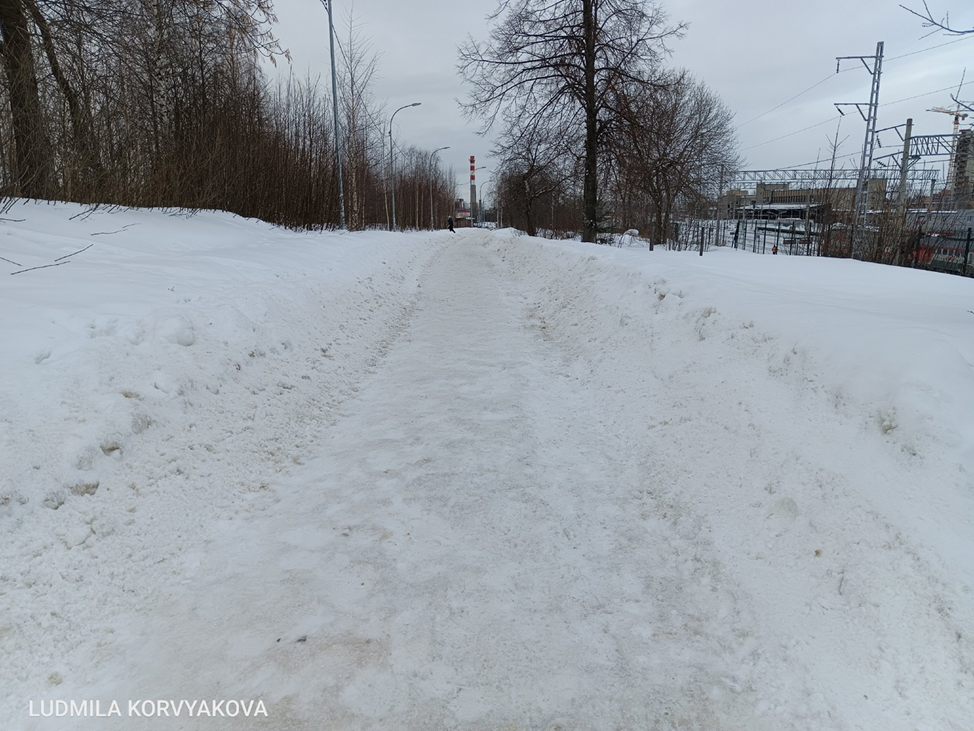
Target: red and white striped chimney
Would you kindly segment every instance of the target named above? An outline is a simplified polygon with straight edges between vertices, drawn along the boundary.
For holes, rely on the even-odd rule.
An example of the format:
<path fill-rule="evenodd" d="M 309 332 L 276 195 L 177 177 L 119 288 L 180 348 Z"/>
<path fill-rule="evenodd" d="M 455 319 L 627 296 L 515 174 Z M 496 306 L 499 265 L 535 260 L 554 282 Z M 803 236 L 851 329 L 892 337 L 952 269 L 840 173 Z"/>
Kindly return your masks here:
<path fill-rule="evenodd" d="M 472 220 L 477 221 L 477 199 L 475 175 L 475 156 L 471 155 L 470 158 L 470 215 Z"/>

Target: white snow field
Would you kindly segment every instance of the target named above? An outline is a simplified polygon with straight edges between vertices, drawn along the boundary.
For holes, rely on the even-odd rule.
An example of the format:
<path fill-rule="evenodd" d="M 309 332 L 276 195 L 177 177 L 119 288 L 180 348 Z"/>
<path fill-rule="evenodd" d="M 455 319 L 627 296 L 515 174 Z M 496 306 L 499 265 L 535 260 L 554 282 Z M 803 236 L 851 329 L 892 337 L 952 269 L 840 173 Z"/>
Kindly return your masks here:
<path fill-rule="evenodd" d="M 69 261 L 0 279 L 0 729 L 462 730 L 971 731 L 974 723 L 974 282 L 956 277 L 838 260 L 761 256 L 727 249 L 696 253 L 614 249 L 516 236 L 513 232 L 299 234 L 219 213 L 178 214 L 17 203 L 0 220 L 0 273 Z"/>

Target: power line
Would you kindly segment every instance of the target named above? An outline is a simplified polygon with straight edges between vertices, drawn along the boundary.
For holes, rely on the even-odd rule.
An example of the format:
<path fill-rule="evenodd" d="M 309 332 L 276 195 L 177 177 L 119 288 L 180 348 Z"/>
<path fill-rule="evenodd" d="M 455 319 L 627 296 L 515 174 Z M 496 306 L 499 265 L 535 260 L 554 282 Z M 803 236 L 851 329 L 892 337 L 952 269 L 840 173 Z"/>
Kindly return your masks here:
<path fill-rule="evenodd" d="M 926 52 L 940 48 L 973 38 L 974 38 L 974 35 L 969 35 L 967 36 L 963 36 L 957 39 L 923 49 L 893 57 L 886 60 L 887 62 L 897 60 Z"/>
<path fill-rule="evenodd" d="M 757 116 L 749 120 L 738 125 L 736 129 L 738 129 L 771 113 L 809 92 L 834 77 L 834 74 L 829 74 L 828 76 L 798 94 Z"/>
<path fill-rule="evenodd" d="M 742 152 L 772 143 L 790 137 L 831 122 L 840 119 L 841 115 L 837 115 L 828 119 L 796 131 L 743 149 Z"/>
<path fill-rule="evenodd" d="M 792 102 L 804 95 L 813 90 L 838 74 L 847 72 L 857 70 L 857 67 L 850 67 L 829 75 L 801 92 L 766 111 L 738 125 L 735 129 L 740 129 L 745 126 L 766 116 Z M 974 38 L 974 34 L 972 34 L 940 44 L 886 59 L 886 62 L 893 61 L 920 54 L 958 43 L 962 41 Z M 945 90 L 939 90 L 930 94 L 939 93 Z M 890 102 L 889 104 L 894 104 L 899 102 Z M 911 99 L 916 98 L 920 97 L 911 97 Z"/>
<path fill-rule="evenodd" d="M 818 160 L 805 163 L 782 167 L 781 170 L 791 170 L 811 166 L 818 166 L 822 164 L 823 160 Z M 857 152 L 839 156 L 835 158 L 836 161 L 843 160 L 854 157 L 860 153 Z M 831 165 L 831 159 L 829 159 Z"/>
<path fill-rule="evenodd" d="M 793 136 L 835 120 L 839 119 L 841 115 L 838 115 L 822 122 L 812 125 L 796 131 L 752 146 L 741 150 L 743 152 Z M 959 87 L 952 86 L 894 101 L 884 103 L 879 105 L 883 107 L 892 105 L 952 90 Z M 974 80 L 963 83 L 961 87 L 974 84 Z"/>
<path fill-rule="evenodd" d="M 902 99 L 891 102 L 887 102 L 879 106 L 887 106 L 928 96 L 952 90 L 956 87 L 952 86 Z M 968 85 L 974 82 L 974 80 L 963 83 L 957 87 L 958 89 Z"/>

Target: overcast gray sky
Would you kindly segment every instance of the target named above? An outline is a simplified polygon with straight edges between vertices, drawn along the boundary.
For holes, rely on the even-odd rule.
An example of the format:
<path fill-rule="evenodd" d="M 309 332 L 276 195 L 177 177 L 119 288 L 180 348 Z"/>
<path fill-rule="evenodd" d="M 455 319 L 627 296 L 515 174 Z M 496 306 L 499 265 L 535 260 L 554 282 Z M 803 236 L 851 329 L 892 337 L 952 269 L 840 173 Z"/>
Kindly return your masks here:
<path fill-rule="evenodd" d="M 923 29 L 919 20 L 899 7 L 900 0 L 751 0 L 742 3 L 723 0 L 667 0 L 662 4 L 672 19 L 690 24 L 686 37 L 671 44 L 670 66 L 687 68 L 721 97 L 734 113 L 741 150 L 749 169 L 791 167 L 829 156 L 829 139 L 837 130 L 835 102 L 868 102 L 871 76 L 857 61 L 843 61 L 843 72 L 836 75 L 836 56 L 873 55 L 878 41 L 885 41 L 879 128 L 900 124 L 912 115 L 915 134 L 947 134 L 953 129 L 951 116 L 925 111 L 932 106 L 951 106 L 950 96 L 968 65 L 968 83 L 961 92 L 962 99 L 974 100 L 974 34 L 959 40 Z M 496 0 L 411 0 L 335 0 L 335 23 L 340 34 L 349 13 L 380 55 L 375 95 L 391 110 L 418 100 L 422 106 L 400 112 L 395 119 L 398 142 L 432 149 L 448 145 L 452 148 L 440 154 L 443 163 L 454 168 L 463 198 L 470 154 L 490 169 L 490 140 L 476 135 L 477 125 L 464 121 L 454 100 L 465 95 L 456 71 L 457 47 L 468 34 L 481 39 L 487 36 L 486 16 L 496 8 Z M 294 71 L 328 74 L 327 12 L 319 0 L 277 0 L 279 40 L 292 54 Z M 857 164 L 866 126 L 853 108 L 847 108 L 839 130 L 841 155 L 852 155 L 851 165 Z M 951 23 L 959 27 L 974 28 L 974 4 L 969 0 L 927 0 L 934 13 L 950 13 Z M 879 137 L 891 152 L 898 139 L 893 132 Z M 489 170 L 478 171 L 478 182 L 485 183 L 493 173 Z M 921 9 L 923 0 L 902 0 L 905 4 Z"/>

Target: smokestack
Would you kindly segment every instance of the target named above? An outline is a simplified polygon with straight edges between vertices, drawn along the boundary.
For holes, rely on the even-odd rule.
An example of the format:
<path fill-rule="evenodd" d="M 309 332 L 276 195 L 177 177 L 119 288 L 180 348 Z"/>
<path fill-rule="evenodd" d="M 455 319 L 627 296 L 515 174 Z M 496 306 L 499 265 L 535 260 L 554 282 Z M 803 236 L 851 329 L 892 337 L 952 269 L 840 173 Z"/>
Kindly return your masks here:
<path fill-rule="evenodd" d="M 470 158 L 470 216 L 473 221 L 477 221 L 477 200 L 475 174 L 475 156 L 471 155 Z"/>

